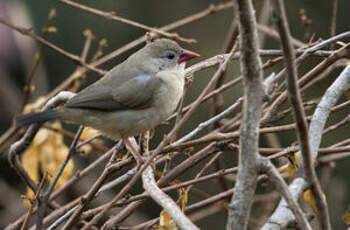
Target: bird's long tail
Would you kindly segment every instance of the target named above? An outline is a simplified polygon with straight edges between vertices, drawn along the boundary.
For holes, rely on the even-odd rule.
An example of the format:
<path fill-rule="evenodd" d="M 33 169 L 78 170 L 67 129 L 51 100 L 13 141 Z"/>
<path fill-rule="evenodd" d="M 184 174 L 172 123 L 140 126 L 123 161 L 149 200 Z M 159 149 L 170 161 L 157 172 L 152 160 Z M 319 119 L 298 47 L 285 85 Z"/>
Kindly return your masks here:
<path fill-rule="evenodd" d="M 44 122 L 52 120 L 61 118 L 62 114 L 62 112 L 53 110 L 49 110 L 41 112 L 40 112 L 22 115 L 19 116 L 15 118 L 15 122 L 16 126 L 25 126 L 36 123 L 44 123 Z"/>

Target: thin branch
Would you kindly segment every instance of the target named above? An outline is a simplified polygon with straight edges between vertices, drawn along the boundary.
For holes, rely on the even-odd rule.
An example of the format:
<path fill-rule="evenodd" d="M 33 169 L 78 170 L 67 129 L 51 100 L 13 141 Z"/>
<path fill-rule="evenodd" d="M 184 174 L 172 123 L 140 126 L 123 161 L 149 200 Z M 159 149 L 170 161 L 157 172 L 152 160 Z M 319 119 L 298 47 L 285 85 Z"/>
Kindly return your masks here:
<path fill-rule="evenodd" d="M 298 58 L 296 60 L 296 64 L 299 64 L 316 51 L 324 48 L 331 44 L 346 38 L 350 38 L 350 31 L 349 31 L 337 35 L 328 39 L 325 40 L 311 47 L 304 50 L 300 56 L 298 54 Z M 273 83 L 276 82 L 283 77 L 286 72 L 286 68 L 285 68 L 277 74 L 265 80 L 265 84 L 269 87 L 267 91 L 269 93 L 272 89 Z"/>
<path fill-rule="evenodd" d="M 63 227 L 62 229 L 69 229 L 73 227 L 73 225 L 77 223 L 78 219 L 83 212 L 86 208 L 90 201 L 95 197 L 98 192 L 100 188 L 108 177 L 115 169 L 119 169 L 123 164 L 123 162 L 118 162 L 120 163 L 112 164 L 106 164 L 106 165 L 102 173 L 97 180 L 91 187 L 89 191 L 83 196 L 80 199 L 80 204 L 70 217 L 69 219 Z M 109 162 L 111 162 L 115 159 L 115 155 L 119 152 L 121 144 L 121 142 L 119 142 L 116 147 L 115 147 L 112 155 Z"/>
<path fill-rule="evenodd" d="M 127 19 L 116 15 L 115 12 L 106 12 L 99 10 L 68 0 L 59 0 L 60 2 L 77 8 L 97 15 L 102 16 L 107 19 L 118 21 L 138 28 L 144 29 L 144 30 L 159 34 L 170 38 L 189 43 L 195 43 L 196 41 L 197 40 L 193 39 L 184 38 L 175 33 L 169 33 L 164 31 L 160 29 L 155 28 Z"/>
<path fill-rule="evenodd" d="M 86 29 L 83 33 L 84 36 L 86 37 L 84 45 L 80 56 L 82 61 L 84 61 L 85 62 L 89 51 L 91 46 L 91 43 L 94 38 L 94 36 L 91 31 L 90 29 Z"/>
<path fill-rule="evenodd" d="M 98 69 L 82 60 L 80 57 L 74 54 L 68 52 L 48 41 L 32 32 L 32 30 L 27 28 L 21 27 L 10 23 L 1 18 L 0 19 L 0 23 L 22 34 L 23 35 L 28 36 L 36 40 L 46 46 L 52 49 L 65 56 L 83 66 L 88 69 L 93 71 L 103 76 L 106 72 L 102 70 Z"/>
<path fill-rule="evenodd" d="M 198 20 L 226 9 L 232 8 L 233 4 L 231 0 L 228 2 L 215 5 L 213 4 L 209 5 L 209 7 L 199 12 L 189 16 L 176 21 L 170 24 L 164 26 L 160 28 L 160 30 L 167 31 L 169 31 L 182 26 Z M 146 36 L 143 36 L 139 38 L 114 51 L 108 54 L 96 61 L 92 63 L 91 64 L 91 65 L 96 66 L 100 65 L 108 61 L 137 46 L 141 44 L 146 41 Z"/>
<path fill-rule="evenodd" d="M 52 230 L 56 229 L 56 228 L 70 217 L 75 211 L 78 207 L 79 206 L 76 206 L 74 207 L 68 211 L 64 213 L 64 215 L 58 218 L 57 219 L 57 220 L 48 227 L 47 230 Z"/>
<path fill-rule="evenodd" d="M 285 52 L 285 57 L 286 67 L 288 75 L 287 79 L 287 84 L 288 96 L 292 105 L 293 113 L 297 126 L 297 131 L 298 141 L 300 144 L 301 151 L 303 158 L 303 167 L 305 170 L 305 176 L 308 183 L 310 183 L 310 188 L 316 204 L 317 210 L 317 215 L 321 230 L 327 230 L 331 229 L 327 203 L 323 195 L 322 189 L 320 185 L 313 165 L 313 161 L 308 136 L 308 127 L 300 93 L 297 82 L 297 71 L 294 50 L 291 43 L 291 38 L 283 1 L 281 0 L 275 0 L 276 10 L 276 23 L 280 33 L 282 46 Z"/>
<path fill-rule="evenodd" d="M 26 217 L 21 227 L 21 230 L 26 230 L 29 222 L 29 220 L 33 213 L 34 209 L 35 206 L 37 201 L 39 201 L 39 197 L 44 184 L 47 178 L 47 172 L 45 172 L 38 187 L 38 189 L 35 195 L 35 200 L 31 201 L 31 205 L 28 212 Z"/>
<path fill-rule="evenodd" d="M 270 23 L 270 20 L 271 16 L 270 16 L 272 12 L 271 7 L 271 0 L 264 0 L 263 3 L 262 7 L 260 11 L 260 15 L 258 21 L 258 23 L 259 25 L 268 27 Z M 264 47 L 265 39 L 265 35 L 268 33 L 263 33 L 259 34 L 259 45 L 260 47 Z"/>
<path fill-rule="evenodd" d="M 338 0 L 333 0 L 332 3 L 332 13 L 331 20 L 330 33 L 330 37 L 334 37 L 336 33 L 336 28 L 337 16 Z M 332 44 L 331 44 L 330 48 L 333 49 L 334 49 L 335 45 L 334 43 Z"/>
<path fill-rule="evenodd" d="M 72 142 L 68 153 L 65 159 L 61 165 L 52 181 L 47 189 L 44 193 L 40 198 L 40 203 L 39 201 L 37 216 L 38 216 L 37 221 L 36 228 L 37 230 L 41 230 L 44 217 L 45 217 L 46 211 L 49 201 L 50 196 L 53 191 L 55 186 L 72 156 L 76 153 L 76 146 L 84 128 L 83 126 L 80 126 Z"/>
<path fill-rule="evenodd" d="M 206 121 L 201 123 L 194 129 L 189 133 L 183 137 L 179 139 L 175 142 L 170 145 L 171 146 L 175 146 L 192 139 L 192 138 L 196 136 L 204 129 L 230 115 L 237 109 L 238 109 L 241 104 L 242 100 L 242 98 L 239 98 L 236 102 L 220 113 Z"/>

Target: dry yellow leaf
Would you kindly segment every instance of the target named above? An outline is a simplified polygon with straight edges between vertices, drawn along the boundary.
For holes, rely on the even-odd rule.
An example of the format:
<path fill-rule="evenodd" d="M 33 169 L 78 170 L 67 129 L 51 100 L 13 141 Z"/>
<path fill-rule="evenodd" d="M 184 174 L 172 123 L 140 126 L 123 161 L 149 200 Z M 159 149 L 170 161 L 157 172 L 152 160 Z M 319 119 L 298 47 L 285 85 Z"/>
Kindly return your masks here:
<path fill-rule="evenodd" d="M 36 101 L 30 104 L 27 104 L 24 108 L 23 112 L 24 114 L 34 112 L 38 112 L 46 100 L 45 97 L 39 97 Z"/>
<path fill-rule="evenodd" d="M 292 156 L 288 156 L 289 163 L 280 167 L 279 170 L 280 173 L 284 173 L 286 172 L 291 176 L 295 176 L 296 173 L 298 168 L 298 165 L 295 155 L 290 155 Z"/>
<path fill-rule="evenodd" d="M 304 199 L 310 206 L 315 213 L 317 213 L 317 210 L 314 198 L 313 197 L 310 189 L 309 189 L 305 191 L 304 194 Z"/>
<path fill-rule="evenodd" d="M 50 27 L 45 27 L 43 30 L 44 33 L 57 33 L 58 31 L 58 29 L 57 28 L 53 26 L 48 26 Z"/>
<path fill-rule="evenodd" d="M 56 10 L 55 9 L 51 9 L 48 15 L 48 19 L 51 20 L 55 18 L 56 16 Z"/>
<path fill-rule="evenodd" d="M 175 223 L 171 217 L 167 212 L 163 210 L 162 212 L 161 210 L 159 223 L 158 225 L 154 225 L 154 228 L 160 230 L 178 230 L 178 229 Z"/>
<path fill-rule="evenodd" d="M 342 217 L 342 219 L 346 225 L 350 225 L 350 207 L 349 205 L 345 213 Z"/>
<path fill-rule="evenodd" d="M 317 213 L 317 209 L 316 204 L 311 191 L 310 189 L 309 189 L 304 192 L 304 199 L 310 206 L 315 213 Z M 326 197 L 324 193 L 321 194 L 323 199 L 326 200 Z"/>
<path fill-rule="evenodd" d="M 122 154 L 117 157 L 116 160 L 118 162 L 126 160 L 129 156 L 130 155 L 129 152 L 129 150 L 127 154 Z"/>
<path fill-rule="evenodd" d="M 69 149 L 64 143 L 63 139 L 63 135 L 57 132 L 43 128 L 38 132 L 31 145 L 23 156 L 22 161 L 23 166 L 26 170 L 31 178 L 36 182 L 40 181 L 39 180 L 39 171 L 48 173 L 48 181 L 50 182 L 56 174 L 61 165 L 65 159 L 68 153 Z M 70 177 L 72 173 L 74 166 L 73 162 L 71 159 L 66 166 L 54 189 L 62 187 Z M 34 195 L 30 189 L 27 189 L 27 197 L 30 199 L 34 198 Z M 61 126 L 59 122 L 55 122 L 52 126 L 57 129 L 61 129 Z M 25 205 L 30 205 L 28 199 L 24 199 Z"/>
<path fill-rule="evenodd" d="M 160 213 L 160 219 L 159 224 L 154 226 L 155 229 L 162 230 L 178 230 L 178 228 L 176 224 L 168 213 L 164 210 Z M 188 201 L 188 191 L 184 188 L 180 188 L 179 190 L 178 188 L 178 193 L 179 197 L 177 201 L 176 202 L 180 207 L 183 213 L 184 211 Z"/>
<path fill-rule="evenodd" d="M 178 189 L 178 191 L 179 197 L 176 203 L 179 205 L 183 213 L 184 211 L 188 201 L 188 191 L 186 189 L 182 188 Z"/>
<path fill-rule="evenodd" d="M 89 127 L 86 127 L 82 133 L 81 138 L 82 140 L 86 140 L 96 136 L 101 133 L 97 130 Z M 85 154 L 89 154 L 91 152 L 92 148 L 91 144 L 86 144 L 80 148 Z M 95 139 L 89 143 L 102 144 L 102 141 L 99 139 Z"/>

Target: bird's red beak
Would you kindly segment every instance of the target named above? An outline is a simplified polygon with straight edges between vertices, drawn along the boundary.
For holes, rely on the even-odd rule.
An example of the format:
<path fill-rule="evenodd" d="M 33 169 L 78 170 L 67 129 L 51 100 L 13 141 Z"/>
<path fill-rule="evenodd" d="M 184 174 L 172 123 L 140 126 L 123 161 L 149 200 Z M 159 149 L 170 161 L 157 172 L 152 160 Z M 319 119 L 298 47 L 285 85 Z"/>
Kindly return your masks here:
<path fill-rule="evenodd" d="M 183 61 L 184 62 L 188 61 L 192 59 L 200 56 L 199 54 L 185 49 L 183 49 L 180 55 L 178 62 L 180 65 Z"/>

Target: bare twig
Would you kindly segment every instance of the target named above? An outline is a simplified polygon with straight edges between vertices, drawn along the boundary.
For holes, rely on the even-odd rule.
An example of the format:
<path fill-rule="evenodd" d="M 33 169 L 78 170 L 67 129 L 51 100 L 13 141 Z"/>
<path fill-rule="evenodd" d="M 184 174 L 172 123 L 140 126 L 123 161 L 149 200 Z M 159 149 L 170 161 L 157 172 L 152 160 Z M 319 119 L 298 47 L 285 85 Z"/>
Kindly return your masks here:
<path fill-rule="evenodd" d="M 189 133 L 183 137 L 179 139 L 175 142 L 169 145 L 170 146 L 175 146 L 179 144 L 187 141 L 191 139 L 197 135 L 204 129 L 208 127 L 214 123 L 221 120 L 226 117 L 228 116 L 240 106 L 242 101 L 242 98 L 239 98 L 236 102 L 220 113 L 206 121 L 201 123 L 194 129 Z"/>
<path fill-rule="evenodd" d="M 37 221 L 36 228 L 37 230 L 41 230 L 44 217 L 45 217 L 46 211 L 49 201 L 50 196 L 53 191 L 55 186 L 58 181 L 64 170 L 64 169 L 73 155 L 76 151 L 76 146 L 84 128 L 83 126 L 80 126 L 72 142 L 68 153 L 65 159 L 61 165 L 52 181 L 47 189 L 42 196 L 40 196 L 37 215 L 38 216 Z"/>
<path fill-rule="evenodd" d="M 55 45 L 41 37 L 33 33 L 31 29 L 21 27 L 10 23 L 1 18 L 0 19 L 0 23 L 22 34 L 30 37 L 36 40 L 46 46 L 54 50 L 63 55 L 76 62 L 90 70 L 91 70 L 99 74 L 104 75 L 106 72 L 86 63 L 85 61 L 82 61 L 80 57 L 74 54 L 70 53 Z"/>
<path fill-rule="evenodd" d="M 62 229 L 69 229 L 75 224 L 82 213 L 86 208 L 89 203 L 95 196 L 98 192 L 100 188 L 109 175 L 117 168 L 121 168 L 122 164 L 116 164 L 107 164 L 105 168 L 102 173 L 98 179 L 93 185 L 89 191 L 82 197 L 81 197 L 79 206 L 75 209 L 72 215 L 63 227 Z M 121 143 L 120 141 L 114 150 L 110 160 L 111 163 L 115 158 L 115 156 L 120 149 Z M 124 162 L 119 162 L 122 163 Z"/>
<path fill-rule="evenodd" d="M 330 44 L 334 43 L 343 39 L 346 38 L 350 37 L 350 31 L 349 31 L 337 35 L 321 42 L 304 50 L 300 56 L 298 54 L 298 58 L 296 60 L 296 64 L 299 64 L 313 53 L 318 50 L 322 49 L 326 47 Z M 286 73 L 286 69 L 284 69 L 274 76 L 270 77 L 270 79 L 266 79 L 265 82 L 265 83 L 267 86 L 271 86 L 267 89 L 267 92 L 270 92 L 272 89 L 273 84 L 271 83 L 278 81 Z"/>
<path fill-rule="evenodd" d="M 335 36 L 336 32 L 337 13 L 338 4 L 338 0 L 333 0 L 332 3 L 332 15 L 331 20 L 330 33 L 330 37 L 331 37 Z M 333 49 L 334 49 L 335 45 L 334 43 L 332 44 L 331 44 L 330 48 Z"/>
<path fill-rule="evenodd" d="M 279 0 L 275 0 L 276 10 L 276 23 L 280 33 L 282 45 L 286 55 L 286 67 L 288 75 L 287 79 L 288 96 L 292 105 L 293 112 L 297 127 L 297 134 L 300 145 L 303 158 L 303 167 L 305 170 L 305 176 L 308 183 L 310 183 L 310 188 L 315 201 L 318 212 L 317 215 L 321 229 L 326 230 L 331 229 L 330 221 L 329 217 L 327 204 L 325 199 L 314 168 L 308 135 L 308 130 L 305 112 L 303 107 L 300 93 L 297 82 L 297 72 L 294 49 L 291 44 L 290 34 L 284 7 L 283 1 Z"/>
<path fill-rule="evenodd" d="M 106 12 L 99 10 L 68 0 L 59 0 L 60 2 L 77 8 L 98 15 L 105 17 L 107 19 L 109 19 L 117 21 L 143 29 L 147 31 L 153 32 L 174 39 L 185 42 L 191 43 L 195 43 L 197 41 L 194 39 L 190 39 L 184 38 L 174 33 L 169 33 L 164 31 L 160 29 L 154 28 L 125 18 L 115 15 L 115 12 Z"/>
<path fill-rule="evenodd" d="M 271 14 L 272 10 L 271 9 L 271 0 L 264 0 L 263 3 L 262 7 L 260 11 L 260 15 L 258 21 L 258 22 L 260 25 L 268 27 L 270 22 Z M 259 45 L 261 48 L 264 47 L 265 37 L 266 37 L 266 33 L 263 33 L 259 34 Z"/>
<path fill-rule="evenodd" d="M 28 225 L 29 221 L 30 218 L 33 213 L 34 209 L 35 206 L 37 201 L 39 201 L 39 197 L 44 184 L 47 178 L 47 172 L 45 172 L 38 187 L 38 189 L 35 195 L 35 200 L 31 201 L 31 205 L 28 212 L 26 217 L 21 227 L 21 230 L 26 230 Z"/>

